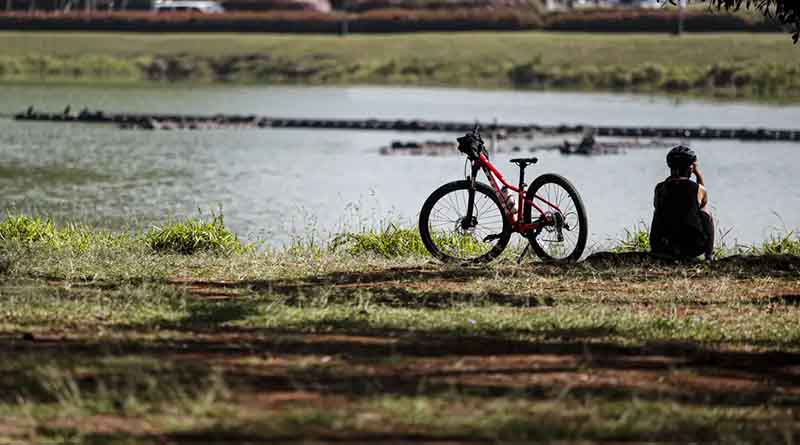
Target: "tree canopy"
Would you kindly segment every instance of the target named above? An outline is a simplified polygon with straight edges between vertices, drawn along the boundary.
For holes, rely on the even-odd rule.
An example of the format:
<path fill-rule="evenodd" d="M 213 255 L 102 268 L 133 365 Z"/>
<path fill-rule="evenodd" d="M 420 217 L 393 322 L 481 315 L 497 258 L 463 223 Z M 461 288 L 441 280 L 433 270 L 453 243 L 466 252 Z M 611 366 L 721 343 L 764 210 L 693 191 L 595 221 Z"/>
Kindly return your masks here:
<path fill-rule="evenodd" d="M 720 9 L 724 9 L 730 11 L 737 11 L 743 7 L 746 9 L 754 8 L 760 11 L 767 16 L 775 18 L 781 23 L 790 27 L 793 35 L 794 42 L 796 43 L 800 37 L 800 1 L 796 0 L 701 0 L 701 1 L 710 3 Z M 674 3 L 676 0 L 669 0 Z"/>

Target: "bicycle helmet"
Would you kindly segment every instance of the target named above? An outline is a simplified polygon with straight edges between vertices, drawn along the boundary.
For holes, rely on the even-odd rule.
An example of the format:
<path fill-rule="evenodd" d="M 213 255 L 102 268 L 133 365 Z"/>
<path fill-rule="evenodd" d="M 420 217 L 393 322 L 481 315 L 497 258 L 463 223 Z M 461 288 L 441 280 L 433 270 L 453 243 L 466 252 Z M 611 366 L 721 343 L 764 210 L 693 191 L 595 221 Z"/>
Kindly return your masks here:
<path fill-rule="evenodd" d="M 670 150 L 666 157 L 667 165 L 671 168 L 683 168 L 687 167 L 696 161 L 697 157 L 694 151 L 689 147 L 682 145 L 678 145 Z"/>

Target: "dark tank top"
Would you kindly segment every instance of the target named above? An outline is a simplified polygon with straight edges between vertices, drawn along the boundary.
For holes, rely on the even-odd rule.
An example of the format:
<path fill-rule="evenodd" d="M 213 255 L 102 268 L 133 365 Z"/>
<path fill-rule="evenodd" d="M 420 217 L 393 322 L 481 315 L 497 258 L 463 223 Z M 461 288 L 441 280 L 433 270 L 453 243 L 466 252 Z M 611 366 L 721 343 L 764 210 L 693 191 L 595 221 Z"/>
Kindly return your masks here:
<path fill-rule="evenodd" d="M 651 248 L 654 253 L 680 257 L 691 257 L 696 256 L 703 252 L 707 239 L 701 220 L 698 199 L 698 184 L 686 178 L 669 178 L 656 186 L 654 203 L 655 207 L 650 236 Z"/>

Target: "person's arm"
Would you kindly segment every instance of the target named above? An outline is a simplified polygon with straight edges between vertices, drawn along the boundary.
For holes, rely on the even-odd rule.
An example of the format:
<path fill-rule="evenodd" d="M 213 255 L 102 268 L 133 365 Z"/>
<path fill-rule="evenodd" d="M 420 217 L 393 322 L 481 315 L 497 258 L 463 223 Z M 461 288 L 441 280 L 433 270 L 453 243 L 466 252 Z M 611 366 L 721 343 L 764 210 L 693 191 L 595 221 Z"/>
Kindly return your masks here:
<path fill-rule="evenodd" d="M 708 203 L 708 197 L 707 192 L 704 186 L 700 185 L 698 187 L 698 198 L 699 206 L 700 210 L 706 210 L 706 207 Z"/>
<path fill-rule="evenodd" d="M 696 162 L 692 165 L 692 170 L 696 178 L 696 181 L 698 185 L 698 201 L 700 209 L 703 210 L 705 209 L 708 203 L 708 197 L 707 192 L 704 186 L 704 176 L 698 166 Z"/>
<path fill-rule="evenodd" d="M 692 164 L 692 170 L 696 178 L 696 181 L 699 185 L 704 187 L 704 176 L 699 167 L 697 163 L 698 162 L 696 162 Z"/>
<path fill-rule="evenodd" d="M 655 187 L 654 192 L 654 196 L 653 203 L 654 209 L 658 209 L 659 198 L 660 192 L 660 183 Z"/>

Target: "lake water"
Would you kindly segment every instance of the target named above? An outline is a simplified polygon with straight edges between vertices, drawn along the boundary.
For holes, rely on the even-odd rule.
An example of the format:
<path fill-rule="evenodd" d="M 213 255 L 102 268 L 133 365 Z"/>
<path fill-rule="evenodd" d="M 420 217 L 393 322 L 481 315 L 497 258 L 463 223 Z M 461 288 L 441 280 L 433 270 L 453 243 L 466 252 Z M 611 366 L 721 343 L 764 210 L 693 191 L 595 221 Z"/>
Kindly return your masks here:
<path fill-rule="evenodd" d="M 280 246 L 295 236 L 326 238 L 338 230 L 373 227 L 392 222 L 413 225 L 424 200 L 440 184 L 463 177 L 464 159 L 458 155 L 434 157 L 380 156 L 378 148 L 396 139 L 449 139 L 458 135 L 372 131 L 272 129 L 154 132 L 126 131 L 107 126 L 17 122 L 0 118 L 0 209 L 48 215 L 59 221 L 79 221 L 113 229 L 142 227 L 223 207 L 226 222 L 243 238 Z M 516 123 L 675 126 L 737 126 L 799 127 L 800 107 L 693 101 L 618 94 L 556 93 L 419 88 L 363 87 L 150 87 L 0 86 L 0 113 L 19 112 L 32 104 L 40 109 L 57 111 L 70 104 L 74 112 L 84 107 L 109 111 L 255 114 L 287 117 L 386 118 L 512 122 Z M 757 243 L 777 232 L 800 229 L 800 144 L 723 141 L 689 141 L 699 155 L 718 228 L 728 232 L 725 242 Z M 573 181 L 583 197 L 589 214 L 590 245 L 597 249 L 624 235 L 624 230 L 651 219 L 653 186 L 666 176 L 665 149 L 639 149 L 616 155 L 585 157 L 539 152 L 540 163 L 529 169 L 528 178 L 543 172 L 558 172 Z M 507 154 L 497 154 L 493 160 L 513 178 L 517 176 Z"/>

